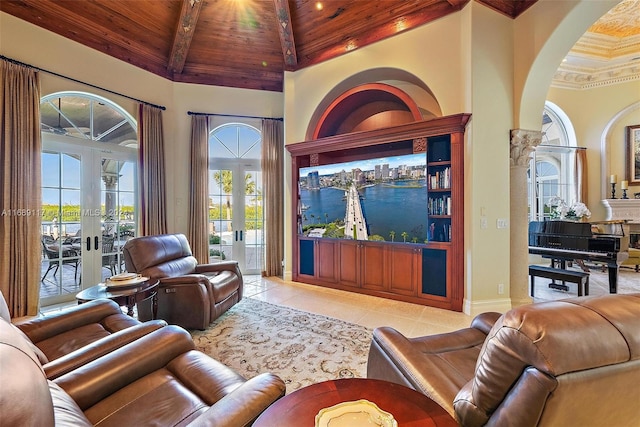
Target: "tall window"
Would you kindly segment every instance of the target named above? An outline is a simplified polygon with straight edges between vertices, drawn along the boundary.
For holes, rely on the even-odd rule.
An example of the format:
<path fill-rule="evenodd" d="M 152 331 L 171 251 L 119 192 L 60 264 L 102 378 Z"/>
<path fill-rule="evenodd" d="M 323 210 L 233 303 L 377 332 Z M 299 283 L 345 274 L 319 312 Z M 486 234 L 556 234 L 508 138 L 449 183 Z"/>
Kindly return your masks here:
<path fill-rule="evenodd" d="M 41 220 L 42 250 L 41 304 L 46 305 L 72 300 L 74 295 L 84 287 L 92 286 L 123 269 L 122 248 L 125 241 L 136 234 L 137 130 L 134 118 L 119 106 L 104 98 L 92 94 L 76 92 L 59 92 L 41 98 L 41 127 L 43 144 L 42 159 L 42 216 Z"/>
<path fill-rule="evenodd" d="M 209 137 L 209 207 L 210 259 L 233 259 L 238 261 L 243 272 L 250 274 L 258 274 L 262 271 L 264 250 L 261 156 L 261 131 L 256 127 L 241 123 L 227 123 L 214 128 Z"/>
<path fill-rule="evenodd" d="M 578 186 L 575 178 L 576 174 L 576 138 L 570 121 L 564 112 L 557 106 L 550 102 L 546 102 L 542 119 L 542 143 L 534 150 L 528 173 L 529 213 L 530 220 L 540 220 L 550 217 L 551 209 L 549 203 L 551 198 L 558 197 L 568 204 L 579 201 Z"/>

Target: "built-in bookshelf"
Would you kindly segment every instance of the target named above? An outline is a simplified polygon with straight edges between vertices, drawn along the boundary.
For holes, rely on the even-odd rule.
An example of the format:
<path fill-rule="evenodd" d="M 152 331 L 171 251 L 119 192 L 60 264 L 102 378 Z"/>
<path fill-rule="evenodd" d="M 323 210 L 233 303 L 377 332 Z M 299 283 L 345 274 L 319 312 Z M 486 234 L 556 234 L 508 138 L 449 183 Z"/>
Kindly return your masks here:
<path fill-rule="evenodd" d="M 464 296 L 464 135 L 470 114 L 458 114 L 381 129 L 343 134 L 287 145 L 292 161 L 292 180 L 293 280 L 305 283 L 346 290 L 442 308 L 461 311 Z M 318 230 L 301 232 L 306 207 L 301 200 L 300 169 L 308 170 L 323 165 L 421 153 L 426 155 L 426 169 L 423 173 L 426 202 L 423 212 L 428 228 L 427 239 L 403 240 L 364 240 L 330 237 Z M 400 209 L 397 215 L 404 215 Z"/>
<path fill-rule="evenodd" d="M 429 221 L 429 228 L 428 237 L 429 241 L 450 242 L 452 237 L 452 226 L 451 222 L 452 212 L 452 180 L 451 143 L 449 134 L 428 139 L 427 146 L 428 203 L 427 210 Z"/>

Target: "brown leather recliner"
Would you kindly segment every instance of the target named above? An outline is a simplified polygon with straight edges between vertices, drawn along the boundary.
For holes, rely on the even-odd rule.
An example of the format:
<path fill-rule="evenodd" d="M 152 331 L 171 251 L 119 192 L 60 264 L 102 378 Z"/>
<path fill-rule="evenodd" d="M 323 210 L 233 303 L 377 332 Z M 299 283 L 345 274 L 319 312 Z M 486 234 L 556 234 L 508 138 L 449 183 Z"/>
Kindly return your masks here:
<path fill-rule="evenodd" d="M 270 405 L 285 394 L 285 383 L 275 375 L 264 373 L 247 380 L 219 362 L 196 350 L 189 333 L 177 326 L 166 326 L 69 372 L 53 381 L 47 379 L 37 357 L 26 340 L 5 319 L 0 319 L 0 424 L 8 426 L 69 426 L 78 427 L 98 425 L 108 427 L 160 425 L 165 426 L 249 426 Z"/>
<path fill-rule="evenodd" d="M 120 307 L 112 300 L 102 299 L 71 307 L 63 310 L 51 312 L 44 316 L 13 319 L 2 316 L 7 322 L 12 323 L 32 346 L 40 361 L 48 378 L 53 379 L 63 374 L 166 325 L 161 319 L 143 323 L 123 313 Z M 6 304 L 0 292 L 0 306 Z"/>
<path fill-rule="evenodd" d="M 211 264 L 199 264 L 193 255 L 186 237 L 182 234 L 165 234 L 163 235 L 147 236 L 130 239 L 123 247 L 123 254 L 127 271 L 141 274 L 152 279 L 160 279 L 158 295 L 158 317 L 172 324 L 176 324 L 188 329 L 206 329 L 211 322 L 243 298 L 243 280 L 237 261 L 227 261 Z M 150 309 L 144 303 L 138 305 L 139 317 L 144 320 L 150 318 Z"/>
<path fill-rule="evenodd" d="M 502 425 L 523 427 L 530 426 L 600 426 L 605 425 L 640 426 L 640 294 L 613 295 L 591 296 L 520 306 L 500 316 L 490 330 L 486 330 L 487 321 L 498 314 L 487 314 L 475 319 L 471 328 L 445 334 L 410 339 L 387 327 L 374 330 L 367 370 L 367 377 L 393 381 L 423 392 L 447 410 L 463 426 Z"/>

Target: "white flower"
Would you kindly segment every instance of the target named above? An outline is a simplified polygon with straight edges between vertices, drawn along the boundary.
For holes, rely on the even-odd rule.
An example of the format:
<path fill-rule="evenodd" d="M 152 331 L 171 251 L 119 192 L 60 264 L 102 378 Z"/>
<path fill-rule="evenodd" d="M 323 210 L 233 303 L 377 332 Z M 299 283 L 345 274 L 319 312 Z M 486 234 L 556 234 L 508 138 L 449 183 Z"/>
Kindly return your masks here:
<path fill-rule="evenodd" d="M 563 219 L 567 218 L 572 219 L 580 219 L 584 217 L 589 218 L 592 214 L 583 202 L 575 202 L 570 206 L 562 199 L 558 196 L 554 196 L 549 199 L 547 206 L 551 207 L 551 218 L 556 218 Z"/>
<path fill-rule="evenodd" d="M 580 202 L 576 202 L 578 203 L 575 203 L 571 206 L 570 211 L 573 211 L 574 215 L 579 218 L 585 217 L 588 218 L 591 216 L 591 213 L 584 203 Z"/>

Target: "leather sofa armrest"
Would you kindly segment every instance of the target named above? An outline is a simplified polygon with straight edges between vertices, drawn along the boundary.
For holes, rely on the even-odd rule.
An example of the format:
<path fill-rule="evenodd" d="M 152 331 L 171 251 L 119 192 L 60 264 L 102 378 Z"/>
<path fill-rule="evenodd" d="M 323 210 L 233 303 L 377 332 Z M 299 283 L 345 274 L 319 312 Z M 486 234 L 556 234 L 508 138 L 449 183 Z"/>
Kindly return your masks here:
<path fill-rule="evenodd" d="M 237 261 L 229 260 L 231 261 L 223 261 L 218 263 L 204 264 L 200 264 L 196 266 L 195 272 L 200 274 L 205 273 L 226 271 L 230 271 L 235 273 L 239 275 L 240 273 L 239 267 Z"/>
<path fill-rule="evenodd" d="M 276 375 L 269 373 L 264 373 L 250 379 L 222 398 L 196 419 L 190 426 L 232 426 L 243 427 L 252 425 L 256 418 L 273 403 L 285 394 L 286 388 L 284 382 Z"/>
<path fill-rule="evenodd" d="M 46 364 L 43 367 L 48 379 L 52 380 L 113 351 L 168 324 L 163 320 L 152 320 L 114 333 L 67 354 Z"/>
<path fill-rule="evenodd" d="M 408 338 L 389 326 L 374 329 L 367 367 L 367 378 L 386 380 L 407 386 L 421 392 L 431 398 L 453 416 L 453 401 L 460 388 L 473 377 L 474 368 L 480 348 L 487 335 L 474 328 L 466 328 L 454 332 L 415 338 Z M 448 358 L 456 358 L 459 363 L 454 370 Z"/>
<path fill-rule="evenodd" d="M 150 373 L 162 368 L 179 355 L 194 349 L 194 344 L 188 332 L 180 327 L 173 325 L 168 325 L 146 335 L 72 371 L 55 379 L 55 383 L 65 390 L 83 411 L 117 391 Z"/>
<path fill-rule="evenodd" d="M 118 304 L 113 301 L 106 299 L 99 299 L 75 306 L 65 310 L 48 314 L 43 316 L 17 320 L 13 323 L 27 335 L 30 340 L 36 344 L 41 341 L 88 324 L 99 323 L 106 318 L 112 315 L 117 314 L 124 316 Z M 140 323 L 132 318 L 133 324 Z"/>
<path fill-rule="evenodd" d="M 488 335 L 493 326 L 502 314 L 497 312 L 486 312 L 477 315 L 472 321 L 470 327 L 477 329 L 481 331 L 486 335 Z"/>

